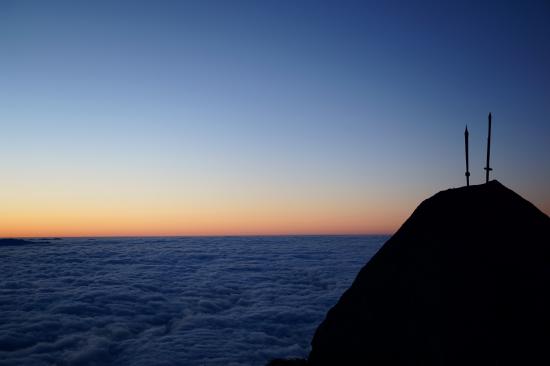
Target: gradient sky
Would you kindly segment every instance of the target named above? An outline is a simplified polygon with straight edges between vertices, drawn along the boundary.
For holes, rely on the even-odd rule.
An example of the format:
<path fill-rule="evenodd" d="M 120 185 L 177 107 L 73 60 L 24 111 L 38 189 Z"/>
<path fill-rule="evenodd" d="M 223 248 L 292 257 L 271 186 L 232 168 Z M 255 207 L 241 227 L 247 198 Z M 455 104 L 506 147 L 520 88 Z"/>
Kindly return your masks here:
<path fill-rule="evenodd" d="M 464 185 L 463 129 L 467 123 L 470 133 L 472 183 L 482 183 L 488 111 L 493 112 L 493 176 L 550 214 L 550 1 L 419 1 L 95 1 L 0 1 L 0 6 L 0 236 L 277 234 L 298 233 L 392 233 L 422 200 L 440 190 Z"/>

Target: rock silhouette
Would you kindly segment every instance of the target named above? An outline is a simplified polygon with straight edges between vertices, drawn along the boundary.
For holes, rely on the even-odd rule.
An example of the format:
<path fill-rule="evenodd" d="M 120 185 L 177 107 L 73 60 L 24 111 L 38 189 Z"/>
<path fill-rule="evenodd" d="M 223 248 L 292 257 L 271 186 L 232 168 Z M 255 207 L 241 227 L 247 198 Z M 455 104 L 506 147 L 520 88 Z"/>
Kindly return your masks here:
<path fill-rule="evenodd" d="M 398 231 L 362 269 L 352 285 L 330 311 L 314 335 L 308 365 L 455 365 L 550 364 L 550 218 L 526 200 L 496 181 L 485 184 L 443 191 L 424 201 Z"/>

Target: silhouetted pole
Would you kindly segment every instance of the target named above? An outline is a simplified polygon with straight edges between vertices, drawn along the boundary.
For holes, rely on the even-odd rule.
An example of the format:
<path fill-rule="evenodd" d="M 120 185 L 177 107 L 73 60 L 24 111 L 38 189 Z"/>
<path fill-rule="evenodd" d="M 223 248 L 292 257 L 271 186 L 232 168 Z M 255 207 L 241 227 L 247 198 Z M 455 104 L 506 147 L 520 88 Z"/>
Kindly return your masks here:
<path fill-rule="evenodd" d="M 465 141 L 465 150 L 466 166 L 466 170 L 465 174 L 466 178 L 467 186 L 469 186 L 469 179 L 470 175 L 469 168 L 469 143 L 468 141 L 469 137 L 469 133 L 467 127 L 467 125 L 464 133 Z"/>
<path fill-rule="evenodd" d="M 492 118 L 491 113 L 489 113 L 488 118 L 488 131 L 487 150 L 487 156 L 486 167 L 483 169 L 486 170 L 486 183 L 490 182 L 489 181 L 489 172 L 493 169 L 491 168 L 490 167 L 490 153 L 491 133 L 491 126 Z"/>

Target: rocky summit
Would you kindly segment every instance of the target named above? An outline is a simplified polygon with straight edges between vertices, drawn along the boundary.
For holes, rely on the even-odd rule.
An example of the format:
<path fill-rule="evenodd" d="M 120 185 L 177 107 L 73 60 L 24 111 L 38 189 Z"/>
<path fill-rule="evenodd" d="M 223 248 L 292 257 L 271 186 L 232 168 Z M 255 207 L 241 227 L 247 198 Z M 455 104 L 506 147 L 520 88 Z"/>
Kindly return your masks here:
<path fill-rule="evenodd" d="M 525 199 L 495 180 L 485 184 L 442 191 L 421 203 L 411 216 L 362 269 L 351 286 L 329 312 L 314 335 L 308 365 L 457 365 L 550 364 L 550 218 Z"/>

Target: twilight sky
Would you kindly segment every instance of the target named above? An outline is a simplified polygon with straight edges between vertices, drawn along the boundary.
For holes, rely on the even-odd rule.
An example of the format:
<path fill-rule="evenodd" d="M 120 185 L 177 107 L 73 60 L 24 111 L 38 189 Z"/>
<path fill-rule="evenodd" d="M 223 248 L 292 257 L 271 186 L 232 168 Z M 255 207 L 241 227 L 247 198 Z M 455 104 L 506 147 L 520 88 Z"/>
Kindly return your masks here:
<path fill-rule="evenodd" d="M 157 235 L 330 233 L 392 233 L 422 200 L 442 189 L 465 185 L 463 133 L 466 123 L 470 132 L 470 165 L 472 184 L 483 183 L 488 111 L 494 115 L 492 151 L 493 176 L 550 214 L 550 2 L 543 1 L 268 1 L 1 1 L 0 9 L 0 236 Z"/>

